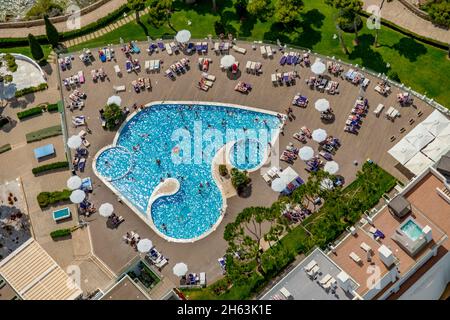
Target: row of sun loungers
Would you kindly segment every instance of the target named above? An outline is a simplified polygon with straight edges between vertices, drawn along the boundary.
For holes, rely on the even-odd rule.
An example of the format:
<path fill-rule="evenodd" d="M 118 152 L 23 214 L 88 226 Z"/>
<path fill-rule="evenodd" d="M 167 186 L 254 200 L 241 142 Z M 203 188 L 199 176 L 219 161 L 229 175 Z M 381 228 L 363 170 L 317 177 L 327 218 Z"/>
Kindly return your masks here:
<path fill-rule="evenodd" d="M 76 90 L 68 96 L 70 100 L 67 106 L 72 111 L 75 109 L 79 109 L 81 110 L 84 106 L 85 105 L 83 100 L 87 99 L 86 98 L 86 94 L 82 93 L 77 90 Z"/>
<path fill-rule="evenodd" d="M 66 56 L 66 57 L 58 59 L 58 62 L 62 71 L 64 71 L 71 68 L 72 64 L 71 60 L 73 59 L 73 56 Z"/>
<path fill-rule="evenodd" d="M 324 162 L 321 160 L 320 160 L 318 156 L 316 156 L 310 160 L 306 161 L 306 162 L 307 167 L 304 169 L 308 172 L 317 172 L 321 168 L 324 166 Z"/>
<path fill-rule="evenodd" d="M 134 80 L 132 81 L 132 85 L 136 93 L 140 93 L 139 92 L 144 90 L 145 89 L 149 90 L 152 88 L 150 78 L 139 78 L 138 80 Z"/>
<path fill-rule="evenodd" d="M 80 60 L 84 63 L 90 63 L 93 57 L 93 56 L 90 50 L 86 49 L 85 49 L 82 54 L 79 55 Z"/>
<path fill-rule="evenodd" d="M 95 82 L 99 79 L 103 81 L 106 77 L 107 76 L 103 69 L 104 68 L 101 68 L 97 70 L 95 69 L 91 70 L 91 76 L 93 81 Z"/>
<path fill-rule="evenodd" d="M 322 156 L 325 160 L 330 161 L 332 160 L 332 154 L 334 154 L 341 145 L 341 143 L 339 139 L 334 137 L 330 135 L 331 136 L 328 136 L 326 140 L 320 143 L 319 144 L 319 150 L 321 150 L 320 154 L 318 155 Z"/>
<path fill-rule="evenodd" d="M 202 90 L 207 91 L 208 91 L 210 87 L 212 87 L 214 82 L 216 78 L 215 76 L 207 74 L 207 73 L 204 72 L 203 71 L 201 80 L 199 81 L 197 87 Z"/>
<path fill-rule="evenodd" d="M 285 206 L 287 207 L 283 210 L 282 215 L 288 219 L 290 221 L 294 223 L 297 223 L 302 221 L 312 214 L 311 210 L 301 206 L 302 205 L 297 204 L 293 209 L 290 204 Z"/>
<path fill-rule="evenodd" d="M 365 79 L 364 75 L 361 73 L 353 69 L 349 69 L 345 74 L 345 79 L 357 85 L 364 81 Z"/>
<path fill-rule="evenodd" d="M 388 82 L 380 82 L 375 86 L 374 90 L 384 96 L 388 95 L 390 93 L 391 89 L 391 87 L 386 83 Z"/>
<path fill-rule="evenodd" d="M 81 115 L 77 116 L 72 117 L 72 123 L 75 127 L 84 126 L 86 125 L 86 120 L 85 116 Z"/>
<path fill-rule="evenodd" d="M 362 122 L 362 118 L 366 115 L 368 107 L 368 100 L 361 97 L 359 97 L 356 101 L 354 106 L 352 109 L 351 114 L 348 118 L 345 125 L 344 130 L 346 132 L 357 134 L 359 129 Z"/>
<path fill-rule="evenodd" d="M 189 64 L 189 60 L 185 58 L 182 58 L 181 60 L 174 63 L 165 71 L 165 75 L 173 80 L 175 79 L 175 74 L 178 75 L 179 75 L 186 72 L 187 71 L 189 67 L 188 62 Z"/>
<path fill-rule="evenodd" d="M 75 152 L 75 154 L 72 160 L 72 164 L 75 170 L 79 170 L 80 172 L 84 172 L 85 167 L 86 163 L 86 159 L 88 155 L 88 153 L 87 149 L 83 148 L 78 148 Z"/>
<path fill-rule="evenodd" d="M 148 72 L 159 71 L 160 69 L 161 61 L 158 59 L 154 60 L 146 60 L 145 63 L 145 70 Z"/>
<path fill-rule="evenodd" d="M 165 49 L 169 55 L 172 55 L 173 53 L 177 53 L 179 52 L 179 48 L 178 47 L 175 43 L 176 42 L 172 42 L 170 43 L 166 43 L 165 45 Z"/>
<path fill-rule="evenodd" d="M 277 178 L 279 173 L 280 173 L 280 169 L 277 167 L 272 167 L 272 168 L 265 172 L 262 176 L 266 183 L 270 184 L 272 181 L 273 180 Z"/>
<path fill-rule="evenodd" d="M 275 86 L 284 84 L 288 86 L 290 85 L 294 85 L 297 77 L 298 77 L 298 73 L 295 71 L 288 71 L 290 72 L 276 73 L 271 75 L 271 80 L 273 85 Z"/>
<path fill-rule="evenodd" d="M 262 65 L 260 62 L 248 61 L 247 60 L 246 67 L 246 72 L 249 73 L 258 75 L 258 74 L 262 73 Z"/>
<path fill-rule="evenodd" d="M 197 42 L 195 46 L 195 50 L 196 50 L 198 54 L 206 54 L 208 51 L 208 43 L 206 42 Z"/>
<path fill-rule="evenodd" d="M 159 252 L 156 248 L 152 248 L 148 254 L 146 255 L 152 264 L 153 264 L 160 270 L 166 265 L 168 264 L 168 261 L 166 257 Z"/>
<path fill-rule="evenodd" d="M 121 49 L 127 56 L 134 53 L 138 54 L 140 53 L 140 49 L 135 41 L 130 41 L 127 46 L 125 43 Z"/>
<path fill-rule="evenodd" d="M 131 73 L 132 71 L 136 71 L 140 70 L 140 65 L 138 59 L 134 59 L 130 60 L 127 60 L 125 64 L 125 67 L 127 71 L 127 73 Z"/>
<path fill-rule="evenodd" d="M 271 46 L 260 46 L 260 50 L 261 54 L 264 58 L 272 58 L 273 56 L 273 52 Z"/>
<path fill-rule="evenodd" d="M 328 72 L 336 76 L 338 76 L 342 71 L 343 73 L 344 69 L 342 65 L 338 63 L 332 61 L 328 61 L 327 64 L 327 68 Z"/>
<path fill-rule="evenodd" d="M 401 106 L 405 106 L 409 105 L 413 103 L 413 97 L 408 93 L 400 93 L 398 94 L 397 95 L 397 100 Z"/>
<path fill-rule="evenodd" d="M 214 52 L 215 50 L 216 54 L 223 53 L 227 53 L 229 52 L 230 44 L 229 42 L 215 42 L 214 45 Z"/>
<path fill-rule="evenodd" d="M 293 134 L 293 138 L 303 143 L 305 143 L 307 142 L 307 138 L 311 139 L 312 137 L 311 131 L 306 127 L 304 126 L 299 130 L 300 131 Z"/>
<path fill-rule="evenodd" d="M 111 61 L 114 57 L 114 49 L 112 48 L 107 48 L 109 47 L 102 49 L 98 50 L 99 58 L 102 62 Z"/>
<path fill-rule="evenodd" d="M 79 84 L 81 84 L 85 83 L 85 79 L 83 71 L 80 70 L 77 74 L 74 75 L 67 78 L 63 79 L 63 83 L 66 88 L 70 90 L 73 87 Z"/>

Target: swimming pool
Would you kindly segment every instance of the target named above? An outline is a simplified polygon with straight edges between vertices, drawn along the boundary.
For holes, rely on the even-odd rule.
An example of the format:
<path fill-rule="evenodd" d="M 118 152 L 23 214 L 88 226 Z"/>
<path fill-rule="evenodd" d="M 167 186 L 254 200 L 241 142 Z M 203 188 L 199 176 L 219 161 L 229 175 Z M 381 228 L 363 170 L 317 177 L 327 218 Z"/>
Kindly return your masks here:
<path fill-rule="evenodd" d="M 132 208 L 162 236 L 168 240 L 181 242 L 192 241 L 204 237 L 220 220 L 225 201 L 219 188 L 212 175 L 212 160 L 220 148 L 233 141 L 255 140 L 265 147 L 276 137 L 281 122 L 274 114 L 254 109 L 218 104 L 156 103 L 133 115 L 122 127 L 116 135 L 114 146 L 100 150 L 94 162 L 94 170 L 111 188 L 128 202 Z M 158 197 L 150 205 L 149 200 L 156 187 L 166 178 L 176 178 L 179 182 L 179 190 L 174 194 Z M 252 161 L 251 166 L 258 166 L 263 158 L 258 156 L 256 161 Z M 253 150 L 244 148 L 247 152 Z"/>
<path fill-rule="evenodd" d="M 402 227 L 401 225 L 401 229 L 411 240 L 415 241 L 421 236 L 424 234 L 422 230 L 413 220 L 408 220 Z"/>
<path fill-rule="evenodd" d="M 230 163 L 238 169 L 243 170 L 251 170 L 257 168 L 265 158 L 267 153 L 267 146 L 262 144 L 257 140 L 249 138 L 251 139 L 246 139 L 240 140 L 234 143 L 230 152 Z"/>

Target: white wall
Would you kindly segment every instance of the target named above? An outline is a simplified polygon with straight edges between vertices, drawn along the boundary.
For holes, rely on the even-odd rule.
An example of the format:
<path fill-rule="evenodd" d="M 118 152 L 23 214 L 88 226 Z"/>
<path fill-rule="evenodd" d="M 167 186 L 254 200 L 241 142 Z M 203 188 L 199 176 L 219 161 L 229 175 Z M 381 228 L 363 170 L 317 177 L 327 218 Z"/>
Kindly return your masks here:
<path fill-rule="evenodd" d="M 450 281 L 450 251 L 445 256 L 440 259 L 437 264 L 436 264 L 431 268 L 398 299 L 400 300 L 436 300 L 440 298 L 446 288 L 447 285 Z"/>

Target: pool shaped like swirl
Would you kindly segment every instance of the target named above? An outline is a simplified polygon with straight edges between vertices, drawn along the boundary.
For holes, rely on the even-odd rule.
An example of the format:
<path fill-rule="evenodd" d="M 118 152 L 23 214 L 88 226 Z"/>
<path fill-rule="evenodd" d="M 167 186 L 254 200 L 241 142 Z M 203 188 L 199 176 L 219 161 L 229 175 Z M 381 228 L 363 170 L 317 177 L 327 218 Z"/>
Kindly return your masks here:
<path fill-rule="evenodd" d="M 218 223 L 225 200 L 212 175 L 212 159 L 217 151 L 227 143 L 244 139 L 250 134 L 256 133 L 260 142 L 266 140 L 264 146 L 275 137 L 280 125 L 279 119 L 272 113 L 215 104 L 180 104 L 155 104 L 135 114 L 121 129 L 118 133 L 115 146 L 103 150 L 96 156 L 95 171 L 115 191 L 121 194 L 158 233 L 168 240 L 183 242 L 196 240 L 208 234 L 212 227 Z M 177 179 L 180 184 L 179 190 L 175 194 L 159 197 L 154 202 L 149 203 L 150 197 L 157 186 L 165 179 L 170 177 Z M 258 156 L 258 161 L 252 162 L 253 167 L 259 166 L 262 159 Z M 178 136 L 181 131 L 184 135 L 185 141 Z M 236 131 L 244 136 L 228 134 Z M 246 164 L 245 169 L 252 169 Z"/>

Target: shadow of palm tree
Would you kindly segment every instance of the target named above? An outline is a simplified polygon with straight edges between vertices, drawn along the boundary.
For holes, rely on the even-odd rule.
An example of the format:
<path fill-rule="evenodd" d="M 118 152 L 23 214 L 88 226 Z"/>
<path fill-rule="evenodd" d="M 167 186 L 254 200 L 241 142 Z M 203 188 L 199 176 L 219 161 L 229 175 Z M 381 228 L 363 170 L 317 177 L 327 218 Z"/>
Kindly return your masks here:
<path fill-rule="evenodd" d="M 149 36 L 149 34 L 147 26 L 141 21 L 140 20 L 137 24 L 141 27 L 143 31 L 146 36 Z"/>
<path fill-rule="evenodd" d="M 374 41 L 374 36 L 370 34 L 364 34 L 359 37 L 359 45 L 353 48 L 350 54 L 348 55 L 349 59 L 354 60 L 359 58 L 364 66 L 378 72 L 383 73 L 387 73 L 388 69 L 386 65 L 386 61 L 382 57 L 380 53 L 373 50 L 372 45 Z"/>
<path fill-rule="evenodd" d="M 417 61 L 418 57 L 427 53 L 427 49 L 423 44 L 419 43 L 415 40 L 412 38 L 406 37 L 402 37 L 399 42 L 390 47 L 391 48 L 397 51 L 400 55 L 406 57 L 409 61 L 413 62 Z"/>

